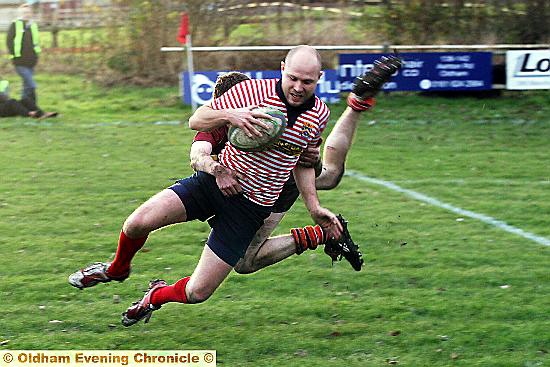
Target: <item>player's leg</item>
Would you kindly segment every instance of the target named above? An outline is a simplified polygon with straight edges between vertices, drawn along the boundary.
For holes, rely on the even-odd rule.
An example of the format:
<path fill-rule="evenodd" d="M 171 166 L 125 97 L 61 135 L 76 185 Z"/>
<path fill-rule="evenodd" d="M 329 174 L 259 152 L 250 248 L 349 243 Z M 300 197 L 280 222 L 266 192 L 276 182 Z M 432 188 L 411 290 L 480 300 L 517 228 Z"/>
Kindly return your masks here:
<path fill-rule="evenodd" d="M 186 220 L 186 210 L 178 195 L 172 189 L 165 189 L 149 199 L 135 210 L 125 221 L 123 227 L 123 231 L 128 237 L 135 238 L 141 238 L 146 236 L 151 232 L 155 230 L 171 224 L 182 222 Z"/>
<path fill-rule="evenodd" d="M 69 276 L 69 283 L 75 287 L 82 289 L 113 280 L 122 281 L 129 276 L 131 261 L 135 255 L 144 245 L 150 232 L 168 225 L 194 219 L 205 220 L 214 215 L 212 203 L 212 198 L 223 199 L 223 196 L 217 187 L 214 178 L 204 173 L 200 173 L 180 180 L 168 188 L 155 195 L 133 212 L 126 220 L 121 231 L 115 258 L 112 263 L 106 262 L 93 264 L 78 271 Z"/>
<path fill-rule="evenodd" d="M 129 307 L 123 315 L 122 322 L 124 326 L 130 326 L 143 319 L 147 321 L 153 311 L 158 309 L 164 304 L 169 302 L 190 303 L 198 303 L 203 302 L 209 298 L 219 286 L 244 254 L 255 234 L 269 215 L 269 208 L 263 207 L 253 203 L 242 197 L 225 198 L 217 188 L 213 204 L 219 208 L 214 216 L 208 219 L 212 229 L 198 264 L 191 276 L 183 278 L 171 285 L 159 280 L 151 282 L 148 290 L 143 298 Z M 211 182 L 216 187 L 215 179 L 211 178 Z"/>
<path fill-rule="evenodd" d="M 285 214 L 292 206 L 299 196 L 299 192 L 293 179 L 290 178 L 285 185 L 277 201 L 274 206 L 270 215 L 264 222 L 262 226 L 256 233 L 245 254 L 238 262 L 235 267 L 235 271 L 241 274 L 249 274 L 276 263 L 292 255 L 301 253 L 309 249 L 314 250 L 320 245 L 324 244 L 327 240 L 326 235 L 320 226 L 307 226 L 300 228 L 293 228 L 290 234 L 268 238 L 282 219 Z M 329 256 L 333 257 L 330 253 Z"/>
<path fill-rule="evenodd" d="M 327 233 L 318 225 L 313 226 L 309 225 L 304 227 L 291 229 L 290 235 L 283 235 L 269 238 L 262 242 L 258 242 L 254 244 L 254 250 L 248 251 L 235 267 L 236 272 L 243 274 L 248 274 L 274 264 L 294 254 L 300 254 L 307 250 L 315 250 L 321 245 L 325 245 L 324 252 L 334 261 L 338 261 L 344 258 L 350 263 L 355 270 L 360 271 L 363 264 L 362 254 L 359 250 L 359 246 L 355 244 L 348 230 L 347 226 L 348 222 L 339 214 L 338 218 L 344 228 L 342 236 L 338 239 L 329 239 Z"/>
<path fill-rule="evenodd" d="M 150 233 L 155 230 L 176 223 L 184 222 L 187 217 L 186 210 L 182 202 L 176 193 L 170 189 L 165 189 L 152 197 L 134 211 L 125 221 L 120 235 L 115 257 L 110 266 L 107 275 L 116 277 L 124 274 L 129 273 L 131 261 L 135 255 L 144 245 Z"/>
<path fill-rule="evenodd" d="M 186 290 L 187 303 L 200 303 L 206 301 L 215 291 L 231 271 L 233 267 L 217 256 L 208 245 L 205 245 L 201 257 L 196 268 L 195 269 L 188 282 Z"/>
<path fill-rule="evenodd" d="M 191 276 L 185 277 L 170 286 L 164 280 L 157 280 L 150 282 L 149 287 L 145 295 L 140 301 L 136 302 L 123 313 L 122 324 L 128 327 L 144 319 L 147 324 L 153 311 L 160 309 L 165 304 L 171 302 L 175 302 L 187 304 L 192 304 L 204 302 L 209 298 L 229 274 L 233 268 L 230 264 L 223 260 L 207 245 L 204 248 L 198 264 Z"/>
<path fill-rule="evenodd" d="M 296 243 L 292 235 L 285 235 L 269 238 L 286 213 L 292 206 L 300 195 L 292 177 L 285 183 L 282 191 L 269 216 L 264 221 L 262 225 L 253 238 L 244 256 L 238 262 L 235 267 L 235 271 L 241 274 L 249 274 L 276 263 L 294 254 L 304 252 Z"/>
<path fill-rule="evenodd" d="M 313 226 L 309 225 L 301 228 L 293 228 L 290 234 L 277 236 L 268 238 L 282 218 L 285 213 L 271 213 L 260 230 L 256 234 L 244 257 L 239 260 L 235 267 L 236 272 L 242 274 L 249 274 L 281 261 L 295 254 L 300 254 L 306 250 L 314 250 L 320 245 L 324 244 L 328 238 L 321 227 L 317 225 Z"/>
<path fill-rule="evenodd" d="M 327 138 L 325 145 L 323 157 L 323 171 L 321 175 L 317 180 L 317 189 L 331 189 L 337 186 L 340 181 L 344 171 L 345 160 L 352 143 L 361 112 L 369 110 L 374 107 L 376 102 L 374 97 L 381 88 L 402 65 L 402 61 L 395 55 L 391 56 L 383 57 L 375 62 L 373 68 L 354 80 L 354 86 L 351 93 L 347 96 L 347 102 L 348 106 Z"/>
<path fill-rule="evenodd" d="M 343 176 L 347 154 L 350 150 L 359 121 L 361 112 L 356 111 L 348 106 L 337 121 L 334 127 L 328 136 L 324 145 L 323 158 L 323 167 L 321 175 L 316 180 L 316 185 L 317 189 L 329 190 L 337 186 Z"/>
<path fill-rule="evenodd" d="M 269 217 L 265 219 L 264 223 L 255 235 L 243 258 L 241 258 L 234 268 L 236 272 L 242 274 L 249 274 L 268 266 L 276 263 L 296 253 L 296 246 L 291 236 L 281 236 L 281 241 L 276 238 L 268 238 L 280 222 L 284 216 L 285 212 L 278 213 L 272 212 Z"/>
<path fill-rule="evenodd" d="M 94 286 L 99 283 L 104 283 L 112 280 L 123 281 L 129 276 L 131 263 L 134 256 L 144 245 L 150 232 L 168 225 L 186 221 L 186 210 L 179 197 L 173 190 L 165 189 L 152 197 L 134 211 L 126 220 L 120 233 L 115 257 L 112 262 L 101 262 L 90 265 L 74 273 L 69 276 L 69 284 L 81 289 Z"/>

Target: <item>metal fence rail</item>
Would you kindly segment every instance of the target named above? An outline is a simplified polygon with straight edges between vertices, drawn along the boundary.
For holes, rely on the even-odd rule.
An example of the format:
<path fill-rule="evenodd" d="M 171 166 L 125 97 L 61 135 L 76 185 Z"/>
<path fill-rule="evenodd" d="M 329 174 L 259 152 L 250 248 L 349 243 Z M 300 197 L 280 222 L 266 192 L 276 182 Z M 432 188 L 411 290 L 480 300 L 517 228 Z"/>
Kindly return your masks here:
<path fill-rule="evenodd" d="M 343 50 L 385 51 L 395 50 L 399 51 L 408 50 L 412 51 L 419 50 L 483 50 L 502 51 L 516 49 L 550 49 L 550 44 L 496 44 L 492 45 L 488 44 L 462 45 L 398 45 L 385 44 L 381 45 L 312 45 L 318 50 L 330 50 L 334 51 Z M 196 52 L 239 51 L 284 51 L 290 49 L 295 46 L 223 46 L 219 47 L 199 46 L 191 46 L 189 51 Z M 181 52 L 188 49 L 185 47 L 162 47 L 160 51 L 167 52 Z"/>

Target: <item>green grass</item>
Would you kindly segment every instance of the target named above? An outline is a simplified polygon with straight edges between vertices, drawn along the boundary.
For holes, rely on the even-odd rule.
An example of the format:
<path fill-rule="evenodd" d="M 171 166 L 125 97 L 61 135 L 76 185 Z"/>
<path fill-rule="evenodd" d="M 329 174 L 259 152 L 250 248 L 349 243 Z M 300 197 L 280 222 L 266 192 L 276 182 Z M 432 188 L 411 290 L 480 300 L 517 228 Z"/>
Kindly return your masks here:
<path fill-rule="evenodd" d="M 2 349 L 217 349 L 219 366 L 383 366 L 396 359 L 400 366 L 544 366 L 550 365 L 550 296 L 549 247 L 481 222 L 417 201 L 403 194 L 347 176 L 336 190 L 320 193 L 322 203 L 350 219 L 350 230 L 366 256 L 366 267 L 357 274 L 345 261 L 332 266 L 322 251 L 310 251 L 249 276 L 232 275 L 206 304 L 187 306 L 170 303 L 154 314 L 150 324 L 122 328 L 118 315 L 139 296 L 149 280 L 160 276 L 171 282 L 193 271 L 209 228 L 199 221 L 170 227 L 151 235 L 144 252 L 135 257 L 133 277 L 123 283 L 103 285 L 80 292 L 67 285 L 66 276 L 82 265 L 112 257 L 122 222 L 139 204 L 177 178 L 189 175 L 188 152 L 192 134 L 185 123 L 191 111 L 178 103 L 177 88 L 127 88 L 105 89 L 72 77 L 38 75 L 40 101 L 44 109 L 61 111 L 61 117 L 41 122 L 23 118 L 5 118 L 0 121 L 0 296 L 4 302 L 0 326 Z M 537 235 L 550 238 L 550 149 L 550 97 L 547 91 L 535 93 L 507 93 L 499 99 L 427 98 L 409 94 L 381 96 L 375 111 L 365 114 L 347 163 L 348 169 L 391 182 L 463 209 L 490 216 Z M 276 233 L 311 222 L 302 204 L 297 202 Z M 333 106 L 331 127 L 344 105 Z"/>

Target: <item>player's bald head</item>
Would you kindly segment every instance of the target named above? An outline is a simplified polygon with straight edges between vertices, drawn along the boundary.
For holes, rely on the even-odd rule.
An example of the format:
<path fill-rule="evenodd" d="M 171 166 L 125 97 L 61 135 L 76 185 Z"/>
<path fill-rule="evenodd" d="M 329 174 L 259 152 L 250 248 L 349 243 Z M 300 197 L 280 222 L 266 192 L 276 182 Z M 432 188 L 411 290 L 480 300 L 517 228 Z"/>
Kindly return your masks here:
<path fill-rule="evenodd" d="M 294 63 L 305 64 L 315 64 L 320 71 L 322 67 L 321 57 L 318 51 L 314 48 L 308 45 L 300 45 L 291 49 L 287 54 L 284 61 L 287 67 L 292 67 Z"/>
<path fill-rule="evenodd" d="M 318 82 L 322 75 L 320 54 L 313 47 L 305 45 L 301 45 L 291 49 L 286 56 L 285 61 L 281 62 L 281 70 L 282 74 L 281 85 L 283 92 L 288 104 L 295 107 L 302 105 L 313 96 Z"/>

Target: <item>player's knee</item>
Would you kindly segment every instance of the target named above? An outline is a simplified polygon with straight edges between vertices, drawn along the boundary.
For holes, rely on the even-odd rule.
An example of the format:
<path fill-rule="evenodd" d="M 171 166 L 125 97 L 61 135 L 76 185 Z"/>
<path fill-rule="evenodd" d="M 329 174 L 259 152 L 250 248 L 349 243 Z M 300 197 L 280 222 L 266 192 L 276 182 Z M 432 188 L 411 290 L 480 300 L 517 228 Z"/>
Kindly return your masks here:
<path fill-rule="evenodd" d="M 332 177 L 328 180 L 324 189 L 329 190 L 333 189 L 337 187 L 341 181 L 342 177 L 342 175 L 337 175 L 339 176 L 334 176 Z"/>
<path fill-rule="evenodd" d="M 255 264 L 253 264 L 248 262 L 242 261 L 238 263 L 237 263 L 234 269 L 238 274 L 249 274 L 253 273 L 259 269 L 253 265 Z"/>
<path fill-rule="evenodd" d="M 189 290 L 188 288 L 187 293 L 187 297 L 188 303 L 195 304 L 204 302 L 209 299 L 213 292 L 210 290 L 206 288 L 196 288 Z"/>
<path fill-rule="evenodd" d="M 341 181 L 344 173 L 344 167 L 332 168 L 325 170 L 319 178 L 316 185 L 317 189 L 324 190 L 329 190 L 333 189 L 337 187 Z"/>
<path fill-rule="evenodd" d="M 126 235 L 132 238 L 140 238 L 147 235 L 150 231 L 146 218 L 142 215 L 134 213 L 129 217 L 126 220 L 123 225 L 123 230 Z"/>

